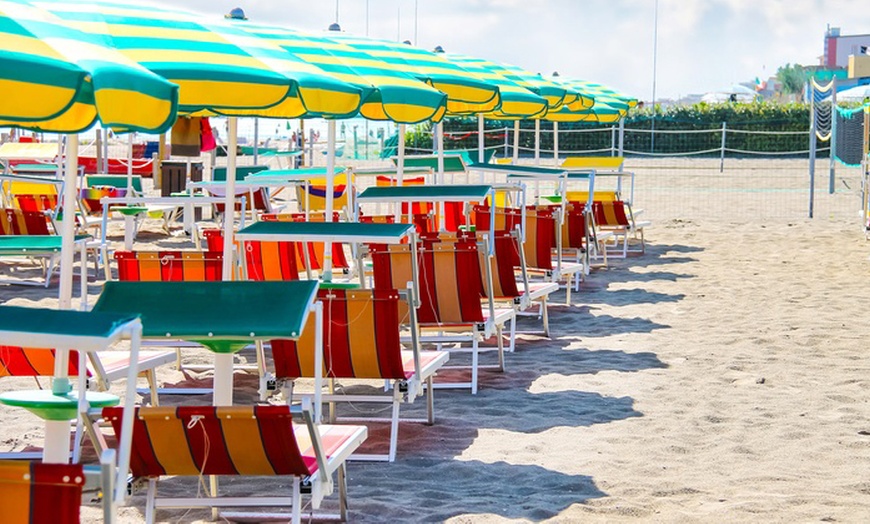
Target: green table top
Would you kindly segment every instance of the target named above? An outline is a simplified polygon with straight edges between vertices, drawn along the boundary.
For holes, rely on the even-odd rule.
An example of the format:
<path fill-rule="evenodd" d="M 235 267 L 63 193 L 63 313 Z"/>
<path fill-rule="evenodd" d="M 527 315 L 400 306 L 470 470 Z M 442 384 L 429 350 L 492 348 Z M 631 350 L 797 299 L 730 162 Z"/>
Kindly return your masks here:
<path fill-rule="evenodd" d="M 493 164 L 489 163 L 473 163 L 469 165 L 469 170 L 478 170 L 495 172 L 512 174 L 529 175 L 565 176 L 567 172 L 565 169 L 552 168 L 533 166 Z"/>
<path fill-rule="evenodd" d="M 21 254 L 26 251 L 35 252 L 52 252 L 59 251 L 62 246 L 62 237 L 59 235 L 0 235 L 0 254 Z M 76 235 L 74 241 L 78 243 L 93 238 L 89 235 Z"/>
<path fill-rule="evenodd" d="M 144 337 L 152 339 L 162 338 L 187 340 L 197 342 L 218 353 L 230 353 L 238 351 L 253 341 L 278 338 L 297 339 L 304 328 L 309 310 L 315 298 L 318 285 L 317 281 L 276 281 L 264 282 L 242 281 L 203 282 L 121 282 L 111 281 L 106 283 L 103 291 L 94 307 L 94 311 L 141 314 Z"/>
<path fill-rule="evenodd" d="M 430 186 L 404 186 L 370 187 L 366 189 L 357 197 L 357 201 L 388 202 L 396 201 L 401 202 L 416 201 L 439 202 L 477 202 L 482 201 L 488 196 L 492 189 L 490 185 L 434 185 Z"/>
<path fill-rule="evenodd" d="M 260 171 L 246 176 L 246 180 L 255 180 L 262 177 L 266 178 L 271 177 L 288 177 L 303 180 L 309 178 L 321 178 L 327 176 L 326 168 L 318 167 L 313 168 L 287 169 L 280 169 Z M 335 166 L 334 172 L 337 175 L 343 174 L 348 170 L 344 167 Z"/>
<path fill-rule="evenodd" d="M 124 215 L 130 216 L 134 216 L 140 214 L 148 212 L 150 210 L 146 207 L 142 206 L 133 206 L 115 205 L 111 206 L 111 210 L 118 212 Z"/>
<path fill-rule="evenodd" d="M 356 289 L 360 289 L 360 284 L 353 282 L 320 282 L 320 289 L 337 289 L 341 290 Z"/>
<path fill-rule="evenodd" d="M 11 406 L 25 408 L 45 420 L 62 421 L 75 419 L 78 415 L 78 396 L 76 391 L 61 395 L 54 394 L 49 390 L 27 390 L 7 392 L 0 394 L 0 403 Z M 120 403 L 120 397 L 108 393 L 87 391 L 85 399 L 91 408 L 99 408 L 115 406 Z"/>
<path fill-rule="evenodd" d="M 437 155 L 413 155 L 404 157 L 404 164 L 405 168 L 412 167 L 424 167 L 435 170 L 438 170 L 438 159 Z M 444 161 L 444 172 L 465 172 L 467 166 L 463 154 L 455 154 L 447 153 L 443 155 Z M 398 157 L 392 157 L 391 160 L 398 165 Z"/>
<path fill-rule="evenodd" d="M 137 319 L 137 314 L 100 313 L 13 306 L 0 306 L 0 340 L 5 345 L 32 347 L 66 347 L 85 351 L 103 350 L 113 342 L 123 337 L 127 325 Z"/>
<path fill-rule="evenodd" d="M 11 168 L 14 173 L 43 173 L 47 174 L 52 173 L 56 173 L 59 167 L 55 164 L 36 163 L 34 164 L 16 164 Z"/>
<path fill-rule="evenodd" d="M 388 166 L 386 167 L 353 169 L 353 174 L 357 176 L 396 176 L 398 173 L 398 168 L 395 166 Z M 410 166 L 406 165 L 403 170 L 403 175 L 429 174 L 433 173 L 433 168 L 422 166 Z"/>
<path fill-rule="evenodd" d="M 246 227 L 239 231 L 236 236 L 241 241 L 250 240 L 273 241 L 308 241 L 334 243 L 374 243 L 397 244 L 413 232 L 414 226 L 410 224 L 389 224 L 345 222 L 269 222 L 261 221 Z"/>

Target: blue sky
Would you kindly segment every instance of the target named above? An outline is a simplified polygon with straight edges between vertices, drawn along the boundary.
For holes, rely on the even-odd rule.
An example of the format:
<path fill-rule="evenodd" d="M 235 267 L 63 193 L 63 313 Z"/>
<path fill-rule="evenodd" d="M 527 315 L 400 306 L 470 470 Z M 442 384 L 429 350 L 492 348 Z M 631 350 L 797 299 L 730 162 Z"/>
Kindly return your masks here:
<path fill-rule="evenodd" d="M 604 83 L 645 100 L 652 98 L 654 0 L 417 0 L 417 44 L 428 49 L 440 44 L 446 50 L 515 64 L 535 72 L 560 74 Z M 672 98 L 726 88 L 732 84 L 775 74 L 777 67 L 787 63 L 816 64 L 822 53 L 826 24 L 842 28 L 843 34 L 870 33 L 870 11 L 853 0 L 659 0 L 656 98 Z M 178 0 L 174 5 L 205 13 L 223 14 L 234 7 L 242 7 L 250 20 L 307 30 L 322 30 L 335 20 L 335 0 Z M 414 40 L 415 0 L 369 0 L 368 36 L 394 40 Z M 347 33 L 366 35 L 366 0 L 339 0 L 339 22 Z"/>

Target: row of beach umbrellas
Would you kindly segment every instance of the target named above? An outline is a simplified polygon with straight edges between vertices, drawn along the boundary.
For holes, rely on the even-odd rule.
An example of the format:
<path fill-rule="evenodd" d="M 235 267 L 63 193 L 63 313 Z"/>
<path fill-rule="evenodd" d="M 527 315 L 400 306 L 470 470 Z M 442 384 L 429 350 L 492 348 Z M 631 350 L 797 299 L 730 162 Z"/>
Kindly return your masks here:
<path fill-rule="evenodd" d="M 75 201 L 78 134 L 99 123 L 120 133 L 136 131 L 158 134 L 169 130 L 179 115 L 228 117 L 227 207 L 233 209 L 237 117 L 298 118 L 325 118 L 328 123 L 328 143 L 334 153 L 335 121 L 356 116 L 399 123 L 400 157 L 403 153 L 404 125 L 430 121 L 435 123 L 439 141 L 443 145 L 442 119 L 449 115 L 477 115 L 482 128 L 484 118 L 550 120 L 554 122 L 617 121 L 637 100 L 596 84 L 545 78 L 516 67 L 466 56 L 427 51 L 401 43 L 361 38 L 337 32 L 315 34 L 248 22 L 241 17 L 219 20 L 165 6 L 109 0 L 0 0 L 0 82 L 5 96 L 0 100 L 0 125 L 67 135 L 64 203 Z M 64 214 L 60 299 L 61 308 L 71 307 L 74 223 L 72 213 Z M 224 276 L 232 275 L 232 220 L 225 220 Z M 327 155 L 327 174 L 334 171 L 335 154 Z M 332 176 L 327 176 L 327 195 L 332 195 Z"/>

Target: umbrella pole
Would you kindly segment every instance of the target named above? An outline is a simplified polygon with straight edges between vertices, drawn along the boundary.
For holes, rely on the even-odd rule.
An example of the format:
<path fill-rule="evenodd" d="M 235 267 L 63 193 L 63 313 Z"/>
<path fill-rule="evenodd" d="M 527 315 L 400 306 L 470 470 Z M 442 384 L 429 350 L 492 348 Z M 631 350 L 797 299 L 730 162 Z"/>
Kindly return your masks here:
<path fill-rule="evenodd" d="M 558 122 L 553 122 L 553 132 L 554 138 L 553 136 L 554 152 L 553 150 L 554 156 L 554 163 L 557 167 L 559 164 L 559 139 Z"/>
<path fill-rule="evenodd" d="M 445 183 L 444 176 L 444 137 L 443 122 L 435 123 L 436 129 L 437 165 L 438 172 L 436 178 L 437 184 L 442 185 Z M 445 206 L 444 202 L 439 202 L 438 206 L 439 216 L 439 230 L 444 231 L 445 229 Z"/>
<path fill-rule="evenodd" d="M 127 148 L 127 190 L 126 194 L 128 197 L 132 196 L 133 184 L 133 168 L 132 164 L 133 160 L 133 132 L 128 133 Z M 133 239 L 135 232 L 134 216 L 124 214 L 125 228 L 125 250 L 131 251 L 133 246 Z"/>
<path fill-rule="evenodd" d="M 398 124 L 397 165 L 397 179 L 399 187 L 404 185 L 404 173 L 405 151 L 405 124 Z M 396 204 L 395 215 L 397 222 L 401 222 L 401 204 Z M 409 204 L 409 214 L 411 209 Z"/>
<path fill-rule="evenodd" d="M 67 135 L 64 181 L 61 260 L 60 264 L 59 309 L 71 309 L 72 305 L 75 223 L 75 211 L 78 165 L 78 134 Z M 68 377 L 69 348 L 57 348 L 52 385 L 52 392 L 56 394 L 67 394 L 71 389 Z M 55 435 L 53 429 L 60 430 L 49 423 L 46 427 L 46 449 L 58 449 L 49 445 L 49 439 L 60 438 Z M 67 442 L 62 448 L 66 450 L 62 462 L 68 461 L 68 437 L 68 422 L 65 422 L 65 436 Z M 44 460 L 57 461 L 55 456 L 45 456 Z"/>
<path fill-rule="evenodd" d="M 225 193 L 224 224 L 223 267 L 223 280 L 232 280 L 233 258 L 233 234 L 235 199 L 235 184 L 238 136 L 237 117 L 228 117 L 228 135 L 227 168 Z"/>
<path fill-rule="evenodd" d="M 519 150 L 520 128 L 520 121 L 516 120 L 514 123 L 514 136 L 513 159 L 513 163 L 516 164 L 518 163 L 519 155 Z"/>
<path fill-rule="evenodd" d="M 540 165 L 540 135 L 541 131 L 540 124 L 540 119 L 535 119 L 535 134 L 534 157 L 534 161 L 535 165 Z"/>
<path fill-rule="evenodd" d="M 484 163 L 485 157 L 485 122 L 483 114 L 478 114 L 478 163 Z M 481 176 L 483 176 L 483 172 L 481 172 Z M 484 180 L 481 178 L 481 182 Z"/>
<path fill-rule="evenodd" d="M 336 145 L 336 122 L 333 118 L 327 121 L 327 150 L 326 169 L 325 222 L 333 222 L 334 194 L 335 161 Z M 327 241 L 324 245 L 324 259 L 322 279 L 327 282 L 332 281 L 332 243 Z"/>

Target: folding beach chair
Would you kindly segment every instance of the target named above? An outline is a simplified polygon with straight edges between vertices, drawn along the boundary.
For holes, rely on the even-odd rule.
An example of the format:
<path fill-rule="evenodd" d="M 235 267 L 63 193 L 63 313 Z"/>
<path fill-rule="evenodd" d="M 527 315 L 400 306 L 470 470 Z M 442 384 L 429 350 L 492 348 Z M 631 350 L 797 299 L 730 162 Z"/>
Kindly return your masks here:
<path fill-rule="evenodd" d="M 332 402 L 372 402 L 392 404 L 389 452 L 385 455 L 353 455 L 353 459 L 383 460 L 394 461 L 397 447 L 400 403 L 411 402 L 423 393 L 423 384 L 427 387 L 427 419 L 406 421 L 434 423 L 434 407 L 432 385 L 433 376 L 448 360 L 448 352 L 436 351 L 419 352 L 414 309 L 410 309 L 411 351 L 403 351 L 400 339 L 402 327 L 399 321 L 400 294 L 397 290 L 327 289 L 320 288 L 317 299 L 324 305 L 323 337 L 324 343 L 324 376 L 328 378 L 330 391 L 324 398 L 332 406 Z M 277 379 L 291 382 L 285 390 L 285 398 L 289 404 L 293 398 L 292 380 L 313 377 L 315 362 L 315 332 L 314 319 L 310 317 L 300 341 L 272 340 L 271 344 Z M 352 395 L 335 392 L 335 379 L 355 379 L 387 381 L 391 384 L 391 395 Z M 407 302 L 413 302 L 413 297 L 406 293 Z M 331 422 L 336 421 L 334 409 L 331 414 Z M 378 419 L 360 419 L 365 422 Z"/>
<path fill-rule="evenodd" d="M 0 504 L 4 524 L 78 524 L 80 520 L 80 508 L 86 477 L 82 464 L 47 464 L 23 461 L 0 460 Z"/>
<path fill-rule="evenodd" d="M 506 322 L 510 322 L 509 352 L 514 350 L 515 310 L 511 308 L 496 308 L 492 292 L 482 290 L 482 282 L 487 290 L 492 288 L 492 274 L 481 276 L 477 243 L 461 240 L 453 242 L 422 243 L 418 253 L 418 268 L 419 305 L 417 309 L 417 318 L 422 331 L 440 333 L 434 336 L 423 336 L 420 341 L 441 344 L 457 342 L 470 342 L 472 357 L 470 382 L 436 384 L 436 387 L 455 387 L 470 388 L 473 394 L 477 393 L 479 369 L 486 368 L 504 369 L 504 348 L 503 333 Z M 396 289 L 414 281 L 411 247 L 407 245 L 380 246 L 374 245 L 371 249 L 375 289 Z M 479 365 L 480 342 L 494 335 L 497 341 L 498 364 L 489 366 Z M 487 297 L 487 308 L 482 307 L 481 297 Z M 404 322 L 408 314 L 400 314 Z M 453 365 L 442 369 L 458 369 Z"/>
<path fill-rule="evenodd" d="M 614 235 L 614 243 L 617 250 L 610 252 L 611 256 L 618 256 L 623 259 L 630 253 L 641 253 L 645 252 L 644 228 L 651 225 L 651 221 L 636 221 L 629 204 L 622 201 L 596 201 L 592 202 L 592 213 L 594 217 L 596 227 L 601 231 L 610 232 Z M 630 239 L 639 242 L 639 248 L 630 249 Z M 619 247 L 621 242 L 621 250 Z"/>
<path fill-rule="evenodd" d="M 309 279 L 324 267 L 325 246 L 323 242 L 304 242 L 295 249 L 297 267 L 305 269 Z M 297 213 L 263 214 L 260 219 L 265 222 L 302 222 L 325 223 L 325 214 L 321 212 L 312 212 L 310 213 Z M 351 269 L 342 244 L 333 242 L 332 249 L 332 268 L 348 275 Z M 332 222 L 340 222 L 340 215 L 337 211 L 333 216 Z"/>
<path fill-rule="evenodd" d="M 189 406 L 166 408 L 137 408 L 132 435 L 134 444 L 131 465 L 132 476 L 148 478 L 148 493 L 146 498 L 145 521 L 149 524 L 154 523 L 156 508 L 225 507 L 292 507 L 291 523 L 300 524 L 303 512 L 303 485 L 310 486 L 309 504 L 319 510 L 323 498 L 333 493 L 333 474 L 337 473 L 341 521 L 347 520 L 345 459 L 366 439 L 367 429 L 363 426 L 315 424 L 309 409 L 292 409 L 288 406 L 260 406 L 211 407 Z M 286 494 L 274 495 L 281 490 L 274 482 L 266 482 L 263 491 L 273 496 L 248 495 L 219 497 L 216 492 L 206 497 L 191 496 L 172 498 L 158 497 L 158 481 L 165 476 L 186 476 L 201 477 L 210 475 L 281 477 L 292 477 L 292 487 Z M 111 423 L 116 435 L 122 435 L 118 408 L 105 408 L 102 413 L 104 418 Z M 304 424 L 293 424 L 292 413 L 301 414 Z M 256 517 L 262 519 L 271 516 L 258 511 Z M 223 514 L 228 520 L 238 515 Z"/>
<path fill-rule="evenodd" d="M 116 251 L 114 255 L 118 268 L 118 279 L 122 281 L 218 281 L 222 279 L 222 269 L 223 253 L 219 251 L 210 251 L 202 252 L 196 251 L 161 250 L 157 251 Z"/>

